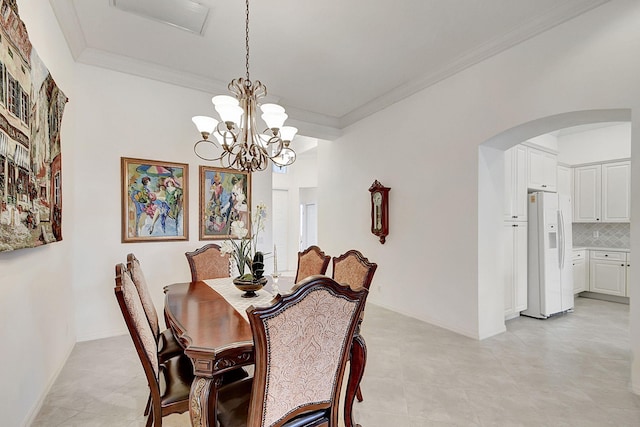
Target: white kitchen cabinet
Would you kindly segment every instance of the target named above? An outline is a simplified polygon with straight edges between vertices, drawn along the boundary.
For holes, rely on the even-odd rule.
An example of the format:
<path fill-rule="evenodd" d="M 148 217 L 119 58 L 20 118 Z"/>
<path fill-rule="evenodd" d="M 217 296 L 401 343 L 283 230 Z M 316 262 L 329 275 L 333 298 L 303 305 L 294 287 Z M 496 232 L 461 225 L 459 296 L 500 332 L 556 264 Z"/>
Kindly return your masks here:
<path fill-rule="evenodd" d="M 504 222 L 504 258 L 505 262 L 504 275 L 505 303 L 505 319 L 510 319 L 518 316 L 521 311 L 526 310 L 527 306 L 527 222 Z"/>
<path fill-rule="evenodd" d="M 511 221 L 527 221 L 527 197 L 526 153 L 526 146 L 518 145 L 505 152 L 504 165 L 505 163 L 505 184 L 504 211 L 504 220 Z"/>
<path fill-rule="evenodd" d="M 605 222 L 630 222 L 631 180 L 631 166 L 629 161 L 602 164 L 602 220 Z"/>
<path fill-rule="evenodd" d="M 557 155 L 530 147 L 527 147 L 527 186 L 529 190 L 555 192 L 557 189 Z"/>
<path fill-rule="evenodd" d="M 566 166 L 558 165 L 557 170 L 557 192 L 566 196 L 573 197 L 572 184 L 573 176 L 573 172 L 571 168 Z"/>
<path fill-rule="evenodd" d="M 627 296 L 626 286 L 627 268 L 627 254 L 624 252 L 591 250 L 589 263 L 590 269 L 589 291 L 619 296 Z"/>
<path fill-rule="evenodd" d="M 573 222 L 599 222 L 601 215 L 601 165 L 591 165 L 574 168 L 574 186 L 573 209 Z"/>
<path fill-rule="evenodd" d="M 574 179 L 573 216 L 574 222 L 630 222 L 630 187 L 631 183 L 630 176 L 630 161 L 623 161 L 583 166 L 574 168 Z"/>
<path fill-rule="evenodd" d="M 589 264 L 588 251 L 584 249 L 574 250 L 572 259 L 573 269 L 573 274 L 574 294 L 589 290 L 589 270 L 588 266 Z"/>

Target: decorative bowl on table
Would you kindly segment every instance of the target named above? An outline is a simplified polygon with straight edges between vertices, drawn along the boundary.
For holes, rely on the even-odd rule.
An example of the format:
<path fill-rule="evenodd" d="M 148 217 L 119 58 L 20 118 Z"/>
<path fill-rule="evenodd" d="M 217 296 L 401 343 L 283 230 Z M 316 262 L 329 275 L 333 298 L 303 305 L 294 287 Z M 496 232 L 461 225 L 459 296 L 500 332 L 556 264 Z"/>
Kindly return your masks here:
<path fill-rule="evenodd" d="M 245 298 L 251 298 L 257 296 L 255 292 L 263 288 L 267 281 L 267 277 L 261 277 L 257 279 L 249 278 L 250 279 L 245 279 L 241 277 L 237 277 L 233 279 L 234 285 L 240 290 L 244 292 L 241 296 Z"/>

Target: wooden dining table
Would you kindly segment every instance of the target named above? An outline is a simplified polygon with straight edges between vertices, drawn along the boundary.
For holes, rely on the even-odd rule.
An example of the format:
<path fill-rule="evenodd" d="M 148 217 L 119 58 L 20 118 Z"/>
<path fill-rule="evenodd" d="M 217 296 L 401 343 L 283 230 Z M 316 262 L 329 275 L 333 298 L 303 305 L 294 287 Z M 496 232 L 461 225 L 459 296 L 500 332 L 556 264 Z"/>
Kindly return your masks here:
<path fill-rule="evenodd" d="M 259 291 L 256 298 L 242 298 L 242 292 L 235 288 L 230 277 L 229 278 L 171 284 L 165 287 L 165 321 L 193 364 L 195 377 L 191 387 L 189 402 L 189 409 L 192 426 L 197 427 L 216 426 L 217 393 L 222 384 L 222 375 L 243 366 L 255 364 L 253 337 L 245 310 L 249 305 L 268 305 L 273 298 L 271 284 Z M 352 344 L 351 362 L 345 395 L 344 417 L 345 427 L 355 426 L 352 409 L 358 387 L 363 374 L 366 357 L 366 346 L 363 338 L 357 333 Z M 286 292 L 293 283 L 292 277 L 289 283 L 280 281 L 280 292 Z"/>

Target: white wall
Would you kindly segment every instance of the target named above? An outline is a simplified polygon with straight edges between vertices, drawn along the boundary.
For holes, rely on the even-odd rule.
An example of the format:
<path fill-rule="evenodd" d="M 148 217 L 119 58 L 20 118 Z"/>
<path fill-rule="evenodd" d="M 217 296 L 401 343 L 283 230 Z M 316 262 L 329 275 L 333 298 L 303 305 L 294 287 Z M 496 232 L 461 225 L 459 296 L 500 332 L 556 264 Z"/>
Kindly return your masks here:
<path fill-rule="evenodd" d="M 75 343 L 75 336 L 73 320 L 72 268 L 76 261 L 73 257 L 74 221 L 73 197 L 75 176 L 73 148 L 76 143 L 75 132 L 78 108 L 74 80 L 73 62 L 48 3 L 32 1 L 20 1 L 20 13 L 27 26 L 31 42 L 58 85 L 71 100 L 66 107 L 62 124 L 63 202 L 63 241 L 36 248 L 0 253 L 0 339 L 2 346 L 0 358 L 0 411 L 3 425 L 12 426 L 22 425 L 27 419 L 34 416 L 42 402 L 44 391 L 50 387 Z"/>
<path fill-rule="evenodd" d="M 492 174 L 478 169 L 479 161 L 492 162 L 491 152 L 483 159 L 478 158 L 478 146 L 498 135 L 503 135 L 495 144 L 503 150 L 524 140 L 561 128 L 551 126 L 556 120 L 560 123 L 564 113 L 586 110 L 630 108 L 633 114 L 634 129 L 638 129 L 640 101 L 640 58 L 635 54 L 640 48 L 640 3 L 620 0 L 608 3 L 507 51 L 462 72 L 351 126 L 340 139 L 320 149 L 320 245 L 332 254 L 354 247 L 379 264 L 369 301 L 473 337 L 485 337 L 504 329 L 503 317 L 489 313 L 504 305 L 498 268 L 483 265 L 498 249 L 496 240 L 477 224 L 486 214 L 478 208 L 491 202 L 478 199 L 478 180 L 491 181 Z M 375 178 L 390 188 L 390 234 L 384 246 L 369 232 L 369 197 L 367 189 Z M 631 305 L 632 347 L 635 354 L 640 354 L 640 311 Z M 634 183 L 640 178 L 639 150 L 632 149 Z M 635 390 L 640 392 L 640 356 L 633 364 Z M 531 122 L 531 127 L 520 138 L 510 139 L 518 125 Z M 632 251 L 640 250 L 640 239 L 632 236 Z M 633 285 L 631 301 L 640 296 L 640 291 Z M 634 197 L 634 211 L 640 211 L 640 197 Z M 631 145 L 638 147 L 640 138 L 636 132 Z M 548 123 L 541 120 L 549 116 L 558 116 Z M 640 224 L 634 219 L 632 230 Z"/>
<path fill-rule="evenodd" d="M 199 241 L 198 226 L 198 165 L 206 163 L 196 158 L 192 148 L 198 134 L 190 119 L 192 115 L 211 112 L 210 95 L 155 81 L 79 64 L 76 71 L 77 98 L 75 102 L 85 107 L 78 114 L 77 134 L 82 143 L 76 148 L 77 179 L 75 193 L 77 242 L 75 255 L 78 261 L 74 270 L 74 293 L 76 297 L 76 327 L 79 341 L 127 333 L 113 294 L 115 264 L 124 261 L 127 253 L 134 252 L 139 259 L 148 281 L 154 302 L 160 314 L 163 306 L 163 287 L 168 284 L 191 280 L 184 252 L 194 250 L 207 242 Z M 120 160 L 121 156 L 184 163 L 189 164 L 189 192 L 187 205 L 189 210 L 189 241 L 170 242 L 121 243 L 121 199 Z M 253 176 L 252 205 L 264 200 L 268 206 L 271 202 L 271 183 L 269 170 Z M 271 231 L 269 226 L 261 236 L 265 250 L 271 247 Z"/>
<path fill-rule="evenodd" d="M 558 144 L 559 148 L 558 161 L 570 165 L 631 158 L 631 123 L 622 123 L 614 125 L 570 134 L 558 137 Z"/>
<path fill-rule="evenodd" d="M 297 264 L 297 254 L 299 246 L 300 230 L 300 214 L 299 210 L 300 200 L 300 188 L 317 187 L 318 183 L 318 158 L 316 149 L 315 149 L 298 154 L 296 162 L 292 165 L 288 167 L 288 172 L 284 174 L 273 173 L 273 189 L 284 189 L 288 190 L 289 198 L 289 221 L 290 223 L 288 241 L 288 246 L 289 250 L 287 254 L 278 253 L 278 258 L 286 256 L 289 270 L 295 271 Z M 296 149 L 296 141 L 294 140 L 292 147 Z M 325 141 L 319 141 L 321 145 Z"/>

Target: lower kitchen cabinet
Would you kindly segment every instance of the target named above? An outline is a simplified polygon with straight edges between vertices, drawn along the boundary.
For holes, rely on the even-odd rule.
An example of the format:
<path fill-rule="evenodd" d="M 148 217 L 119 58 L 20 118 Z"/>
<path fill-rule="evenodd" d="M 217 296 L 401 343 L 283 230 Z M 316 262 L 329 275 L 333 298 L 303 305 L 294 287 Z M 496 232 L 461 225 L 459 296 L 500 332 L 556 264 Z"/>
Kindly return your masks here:
<path fill-rule="evenodd" d="M 589 290 L 589 284 L 588 251 L 584 249 L 579 250 L 574 250 L 572 259 L 573 269 L 573 274 L 574 294 Z"/>
<path fill-rule="evenodd" d="M 505 266 L 504 270 L 505 308 L 505 319 L 510 319 L 519 316 L 520 312 L 527 309 L 527 222 L 504 222 L 504 254 Z"/>
<path fill-rule="evenodd" d="M 589 291 L 619 296 L 628 296 L 627 289 L 627 274 L 628 268 L 627 253 L 624 252 L 591 250 L 589 262 L 590 269 L 589 280 Z"/>

